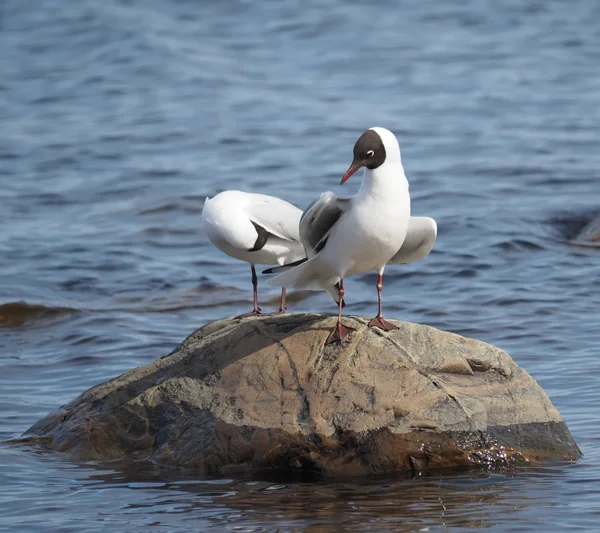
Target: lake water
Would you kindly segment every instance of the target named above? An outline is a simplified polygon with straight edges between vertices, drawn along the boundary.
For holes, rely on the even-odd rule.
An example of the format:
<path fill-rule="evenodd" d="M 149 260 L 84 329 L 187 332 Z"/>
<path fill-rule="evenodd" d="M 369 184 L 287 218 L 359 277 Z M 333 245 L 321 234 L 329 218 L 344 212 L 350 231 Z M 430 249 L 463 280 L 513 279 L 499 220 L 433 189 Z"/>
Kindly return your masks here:
<path fill-rule="evenodd" d="M 566 240 L 599 211 L 600 3 L 594 0 L 417 2 L 368 2 L 124 0 L 31 2 L 6 0 L 0 5 L 0 325 L 0 440 L 17 437 L 38 419 L 91 386 L 168 353 L 193 330 L 214 319 L 251 309 L 250 269 L 211 248 L 200 225 L 203 199 L 229 187 L 278 195 L 303 207 L 324 189 L 351 195 L 359 185 L 356 177 L 340 188 L 339 181 L 351 160 L 353 143 L 364 129 L 377 125 L 391 128 L 399 138 L 416 214 L 437 219 L 440 235 L 432 255 L 415 265 L 389 267 L 385 278 L 384 303 L 387 316 L 427 324 L 490 342 L 508 351 L 542 385 L 564 417 L 585 456 L 580 462 L 509 473 L 467 473 L 335 483 L 276 482 L 257 479 L 196 480 L 114 465 L 76 464 L 27 448 L 0 445 L 0 531 L 22 532 L 253 531 L 312 532 L 484 530 L 503 531 L 597 531 L 600 520 L 600 327 L 600 252 L 567 246 Z M 365 275 L 346 280 L 347 313 L 372 316 L 376 309 L 375 276 Z M 336 312 L 328 294 L 296 293 L 288 310 Z M 262 309 L 277 307 L 278 289 L 259 284 Z"/>

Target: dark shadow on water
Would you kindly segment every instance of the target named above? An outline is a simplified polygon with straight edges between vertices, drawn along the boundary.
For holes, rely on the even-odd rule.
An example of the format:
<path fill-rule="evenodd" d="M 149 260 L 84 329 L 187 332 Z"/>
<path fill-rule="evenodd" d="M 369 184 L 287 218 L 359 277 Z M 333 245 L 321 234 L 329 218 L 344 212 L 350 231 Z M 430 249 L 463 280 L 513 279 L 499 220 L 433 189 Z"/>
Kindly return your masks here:
<path fill-rule="evenodd" d="M 570 466 L 559 462 L 547 467 L 523 467 L 499 472 L 468 469 L 454 469 L 424 476 L 405 474 L 384 475 L 338 481 L 292 477 L 283 472 L 266 472 L 262 475 L 240 476 L 225 478 L 190 479 L 185 473 L 161 468 L 147 462 L 112 462 L 107 464 L 87 463 L 80 468 L 91 469 L 85 481 L 87 487 L 101 490 L 107 487 L 125 487 L 146 493 L 145 500 L 136 504 L 158 517 L 168 511 L 160 502 L 174 502 L 187 513 L 202 515 L 218 506 L 222 511 L 218 517 L 209 518 L 215 525 L 240 521 L 239 512 L 244 514 L 243 524 L 248 526 L 252 524 L 275 528 L 279 527 L 320 525 L 319 531 L 344 531 L 340 526 L 354 524 L 358 531 L 405 531 L 430 527 L 493 528 L 500 521 L 510 521 L 526 510 L 536 515 L 535 508 L 544 502 L 544 487 L 554 484 Z"/>

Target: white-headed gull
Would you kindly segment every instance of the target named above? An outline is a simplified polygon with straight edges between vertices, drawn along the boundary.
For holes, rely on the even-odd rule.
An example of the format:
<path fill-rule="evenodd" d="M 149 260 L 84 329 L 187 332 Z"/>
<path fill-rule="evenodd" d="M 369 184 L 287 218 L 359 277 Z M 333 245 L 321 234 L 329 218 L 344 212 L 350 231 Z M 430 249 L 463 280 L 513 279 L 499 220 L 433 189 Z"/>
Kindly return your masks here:
<path fill-rule="evenodd" d="M 205 231 L 212 244 L 229 256 L 250 263 L 252 276 L 254 304 L 253 311 L 242 316 L 257 315 L 261 313 L 258 303 L 257 279 L 255 264 L 282 265 L 304 258 L 305 252 L 299 236 L 299 223 L 302 213 L 300 209 L 285 201 L 275 197 L 232 190 L 228 190 L 220 193 L 211 199 L 207 198 L 203 208 L 202 215 Z M 286 288 L 282 287 L 280 313 L 285 311 Z"/>
<path fill-rule="evenodd" d="M 300 224 L 300 235 L 308 259 L 296 266 L 289 265 L 264 271 L 281 273 L 267 282 L 275 285 L 314 290 L 326 289 L 338 303 L 338 321 L 325 344 L 340 340 L 352 330 L 341 322 L 344 291 L 343 281 L 345 276 L 377 270 L 378 314 L 368 325 L 386 330 L 397 329 L 394 325 L 382 318 L 382 277 L 386 263 L 408 263 L 427 256 L 438 234 L 435 220 L 425 217 L 410 217 L 410 202 L 409 187 L 401 161 L 400 149 L 396 137 L 387 129 L 376 127 L 365 131 L 355 143 L 353 162 L 341 181 L 342 185 L 360 168 L 365 167 L 361 186 L 355 197 L 339 198 L 332 192 L 324 193 L 304 211 Z"/>

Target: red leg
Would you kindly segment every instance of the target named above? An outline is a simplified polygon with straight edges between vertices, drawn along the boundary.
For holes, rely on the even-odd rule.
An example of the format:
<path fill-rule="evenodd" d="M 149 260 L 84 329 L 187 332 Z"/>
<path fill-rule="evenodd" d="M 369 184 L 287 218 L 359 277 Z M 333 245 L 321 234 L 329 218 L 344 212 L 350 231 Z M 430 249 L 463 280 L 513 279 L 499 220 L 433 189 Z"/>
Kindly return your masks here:
<path fill-rule="evenodd" d="M 237 316 L 236 318 L 243 318 L 251 316 L 256 316 L 261 314 L 261 310 L 258 306 L 258 292 L 257 288 L 258 284 L 258 280 L 256 272 L 254 265 L 251 265 L 252 280 L 253 290 L 253 298 L 254 306 L 253 311 L 248 313 Z"/>
<path fill-rule="evenodd" d="M 284 287 L 282 287 L 281 295 L 281 299 L 279 312 L 281 313 L 285 313 L 286 309 L 286 288 Z"/>
<path fill-rule="evenodd" d="M 342 304 L 345 292 L 343 286 L 343 279 L 340 279 L 339 288 L 338 318 L 336 325 L 326 340 L 325 345 L 327 345 L 337 341 L 341 343 L 342 339 L 346 337 L 355 328 L 351 328 L 344 325 L 341 320 L 342 312 Z"/>
<path fill-rule="evenodd" d="M 376 327 L 381 329 L 387 331 L 398 329 L 399 327 L 383 319 L 382 312 L 382 278 L 383 274 L 379 272 L 377 284 L 378 300 L 378 312 L 376 317 L 370 320 L 369 327 Z"/>
<path fill-rule="evenodd" d="M 272 316 L 281 314 L 285 313 L 286 309 L 286 288 L 282 286 L 281 298 L 280 307 L 278 311 L 276 311 L 268 313 L 262 313 L 263 316 L 267 315 Z"/>

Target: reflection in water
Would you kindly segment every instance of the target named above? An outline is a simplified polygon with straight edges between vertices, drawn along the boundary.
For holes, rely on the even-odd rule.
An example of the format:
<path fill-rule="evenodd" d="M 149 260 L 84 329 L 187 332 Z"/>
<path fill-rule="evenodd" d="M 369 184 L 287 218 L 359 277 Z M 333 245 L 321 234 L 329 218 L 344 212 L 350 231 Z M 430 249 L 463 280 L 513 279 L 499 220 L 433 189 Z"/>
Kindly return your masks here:
<path fill-rule="evenodd" d="M 110 470 L 100 465 L 64 465 L 59 468 L 59 478 L 73 479 L 71 484 L 79 500 L 100 499 L 109 507 L 123 498 L 128 504 L 121 510 L 123 519 L 132 524 L 149 524 L 164 525 L 176 520 L 190 524 L 199 521 L 210 530 L 260 531 L 297 530 L 330 532 L 345 531 L 409 531 L 440 527 L 465 528 L 488 528 L 518 520 L 525 531 L 529 520 L 532 527 L 539 527 L 544 518 L 536 512 L 545 489 L 549 487 L 571 467 L 559 465 L 541 469 L 521 469 L 511 474 L 499 474 L 464 471 L 426 477 L 386 477 L 338 482 L 297 482 L 233 479 L 189 480 L 184 476 L 178 477 L 147 464 L 126 465 L 113 463 Z M 96 516 L 90 522 L 88 531 L 96 531 L 96 522 L 108 513 L 99 507 Z M 49 458 L 40 456 L 38 460 L 42 469 L 51 467 Z"/>

